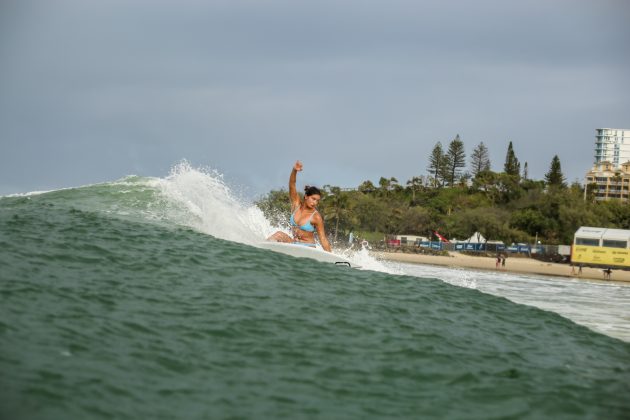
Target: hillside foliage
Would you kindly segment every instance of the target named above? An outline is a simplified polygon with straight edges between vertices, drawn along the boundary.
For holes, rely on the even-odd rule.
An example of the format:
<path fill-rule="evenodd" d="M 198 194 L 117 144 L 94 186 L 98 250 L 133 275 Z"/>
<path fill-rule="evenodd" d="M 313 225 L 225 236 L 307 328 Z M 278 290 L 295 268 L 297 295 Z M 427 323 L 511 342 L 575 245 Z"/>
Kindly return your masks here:
<path fill-rule="evenodd" d="M 488 170 L 489 160 L 485 151 L 480 152 L 482 159 L 475 157 L 474 162 L 483 161 L 474 170 L 477 174 L 471 178 L 466 172 L 456 179 L 460 166 L 451 165 L 448 171 L 440 171 L 439 164 L 449 161 L 446 157 L 441 161 L 437 158 L 442 149 L 438 143 L 427 164 L 429 178 L 414 177 L 402 185 L 394 178 L 381 177 L 377 185 L 369 181 L 362 182 L 356 189 L 342 189 L 336 186 L 325 185 L 322 189 L 324 194 L 318 208 L 325 220 L 327 232 L 333 240 L 347 237 L 350 232 L 387 235 L 400 234 L 429 236 L 436 230 L 448 238 L 466 239 L 479 230 L 489 240 L 502 240 L 506 243 L 533 243 L 536 238 L 546 244 L 570 244 L 577 229 L 581 226 L 594 226 L 625 229 L 630 229 L 630 204 L 617 201 L 596 202 L 590 190 L 585 196 L 583 187 L 577 183 L 567 186 L 562 175 L 559 158 L 555 155 L 545 180 L 533 180 L 520 176 L 520 166 L 510 143 L 505 166 L 511 173 Z M 289 209 L 288 191 L 274 189 L 256 203 L 272 222 L 279 224 L 288 217 Z"/>

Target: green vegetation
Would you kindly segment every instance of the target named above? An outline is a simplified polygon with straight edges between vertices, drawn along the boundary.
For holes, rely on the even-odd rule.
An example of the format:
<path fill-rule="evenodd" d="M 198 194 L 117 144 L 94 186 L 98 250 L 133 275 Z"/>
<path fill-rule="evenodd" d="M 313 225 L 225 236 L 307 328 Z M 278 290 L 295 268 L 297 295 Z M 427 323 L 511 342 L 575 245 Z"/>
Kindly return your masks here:
<path fill-rule="evenodd" d="M 489 152 L 487 148 L 483 142 L 480 142 L 473 151 L 471 158 L 471 167 L 473 176 L 477 176 L 480 172 L 484 171 L 488 171 L 491 169 L 490 166 Z"/>
<path fill-rule="evenodd" d="M 319 210 L 324 216 L 327 230 L 333 240 L 345 239 L 351 231 L 363 238 L 380 238 L 388 234 L 404 234 L 428 236 L 436 230 L 448 238 L 465 239 L 478 230 L 487 238 L 507 242 L 533 242 L 535 237 L 547 244 L 569 244 L 579 226 L 597 226 L 630 229 L 630 204 L 615 201 L 595 202 L 590 188 L 585 197 L 583 187 L 577 183 L 567 186 L 561 170 L 560 159 L 554 156 L 544 180 L 527 179 L 526 166 L 521 178 L 519 164 L 510 141 L 503 172 L 491 172 L 487 148 L 481 143 L 471 155 L 472 176 L 462 172 L 464 155 L 461 139 L 457 136 L 451 143 L 447 152 L 443 154 L 441 144 L 437 143 L 428 160 L 428 177 L 413 177 L 403 186 L 394 178 L 381 177 L 376 187 L 371 181 L 365 181 L 355 189 L 345 190 L 335 186 L 324 185 Z M 289 209 L 288 193 L 285 189 L 268 192 L 257 204 L 274 224 L 288 219 Z"/>
<path fill-rule="evenodd" d="M 450 143 L 448 151 L 445 156 L 445 167 L 446 171 L 445 176 L 449 186 L 454 186 L 457 180 L 461 175 L 461 170 L 466 167 L 465 161 L 465 157 L 464 145 L 458 134 L 455 139 Z"/>
<path fill-rule="evenodd" d="M 509 175 L 515 176 L 519 176 L 520 170 L 520 164 L 513 150 L 512 142 L 510 141 L 509 143 L 504 166 L 504 172 Z"/>
<path fill-rule="evenodd" d="M 565 180 L 561 170 L 561 164 L 559 159 L 557 155 L 555 155 L 552 160 L 550 169 L 545 175 L 545 180 L 548 185 L 561 188 L 567 187 L 566 186 Z"/>

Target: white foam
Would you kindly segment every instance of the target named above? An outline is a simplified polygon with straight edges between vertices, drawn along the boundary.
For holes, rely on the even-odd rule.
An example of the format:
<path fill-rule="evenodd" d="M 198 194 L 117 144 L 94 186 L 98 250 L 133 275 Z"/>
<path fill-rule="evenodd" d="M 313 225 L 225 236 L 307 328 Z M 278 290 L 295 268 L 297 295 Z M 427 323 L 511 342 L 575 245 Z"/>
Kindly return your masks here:
<path fill-rule="evenodd" d="M 360 250 L 344 249 L 333 249 L 334 252 L 350 260 L 360 266 L 362 270 L 367 270 L 383 272 L 391 274 L 405 274 L 399 264 L 389 261 L 382 261 L 375 258 L 374 256 L 370 255 L 368 249 L 363 246 Z"/>
<path fill-rule="evenodd" d="M 184 161 L 175 166 L 168 177 L 158 181 L 158 187 L 167 198 L 174 205 L 174 209 L 184 209 L 185 213 L 174 211 L 171 215 L 176 221 L 199 231 L 218 238 L 252 245 L 262 240 L 273 233 L 273 228 L 265 218 L 261 210 L 253 204 L 249 204 L 234 195 L 224 181 L 223 176 L 216 171 L 192 168 L 188 162 Z"/>
<path fill-rule="evenodd" d="M 630 306 L 630 287 L 624 284 L 607 283 L 576 279 L 548 277 L 505 272 L 481 271 L 427 265 L 401 264 L 404 274 L 421 277 L 433 277 L 453 285 L 476 289 L 485 293 L 504 297 L 516 303 L 528 305 L 555 312 L 591 329 L 630 342 L 630 316 L 628 310 Z"/>
<path fill-rule="evenodd" d="M 168 217 L 174 221 L 215 237 L 254 246 L 279 230 L 289 233 L 288 224 L 288 214 L 282 226 L 273 226 L 265 217 L 262 211 L 254 204 L 236 196 L 225 182 L 223 175 L 212 169 L 193 168 L 188 162 L 184 161 L 173 167 L 169 176 L 163 179 L 154 179 L 145 181 L 158 188 L 172 205 Z M 366 250 L 355 251 L 333 248 L 334 253 L 345 257 L 364 269 L 401 275 L 402 271 L 393 264 L 381 262 L 370 256 Z"/>

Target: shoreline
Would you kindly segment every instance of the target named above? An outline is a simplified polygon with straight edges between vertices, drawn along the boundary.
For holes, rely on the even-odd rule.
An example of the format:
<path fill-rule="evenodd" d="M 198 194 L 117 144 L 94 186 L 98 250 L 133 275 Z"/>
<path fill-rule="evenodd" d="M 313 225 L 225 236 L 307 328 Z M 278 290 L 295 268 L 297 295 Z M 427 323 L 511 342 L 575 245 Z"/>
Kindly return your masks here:
<path fill-rule="evenodd" d="M 613 269 L 610 280 L 604 280 L 603 269 L 597 268 L 584 267 L 580 276 L 572 274 L 570 265 L 554 263 L 549 263 L 529 258 L 514 257 L 506 259 L 506 266 L 496 269 L 496 259 L 492 257 L 479 257 L 460 254 L 456 252 L 449 252 L 449 256 L 442 256 L 419 254 L 393 253 L 386 252 L 373 252 L 372 254 L 378 259 L 415 264 L 423 264 L 443 266 L 455 268 L 466 268 L 484 271 L 502 272 L 560 277 L 575 279 L 582 279 L 612 282 L 630 282 L 630 271 Z M 576 274 L 579 268 L 575 266 Z"/>

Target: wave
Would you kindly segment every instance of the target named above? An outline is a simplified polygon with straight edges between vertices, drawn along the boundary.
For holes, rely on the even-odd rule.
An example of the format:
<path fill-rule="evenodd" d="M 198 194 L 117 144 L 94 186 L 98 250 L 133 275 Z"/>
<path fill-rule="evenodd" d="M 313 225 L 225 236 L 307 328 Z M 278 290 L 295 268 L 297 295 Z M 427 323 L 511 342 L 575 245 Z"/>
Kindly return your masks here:
<path fill-rule="evenodd" d="M 94 211 L 118 217 L 173 226 L 185 227 L 218 238 L 252 246 L 256 246 L 276 231 L 281 230 L 289 233 L 289 215 L 284 215 L 279 226 L 273 225 L 252 201 L 234 193 L 234 189 L 225 182 L 223 174 L 211 168 L 194 168 L 185 160 L 173 166 L 168 176 L 162 178 L 131 175 L 112 182 L 60 189 L 52 191 L 15 194 L 11 198 L 32 198 L 43 195 L 61 205 L 71 206 L 87 211 Z M 336 247 L 332 251 L 347 258 L 365 269 L 396 274 L 402 273 L 397 264 L 378 261 L 365 250 L 358 251 Z"/>
<path fill-rule="evenodd" d="M 459 275 L 417 266 L 414 277 L 363 270 L 344 269 L 317 262 L 299 264 L 295 258 L 247 245 L 262 238 L 271 227 L 254 205 L 237 197 L 219 175 L 182 164 L 164 178 L 128 177 L 114 182 L 35 195 L 0 199 L 0 341 L 0 389 L 0 418 L 87 418 L 95 416 L 122 418 L 184 417 L 355 418 L 375 417 L 500 418 L 554 417 L 622 418 L 627 409 L 630 344 L 596 333 L 552 312 L 520 304 L 471 288 L 489 286 L 479 273 L 465 272 L 461 288 L 453 286 Z M 554 291 L 539 283 L 534 286 L 552 302 L 569 290 Z M 503 289 L 517 280 L 503 276 L 494 284 Z"/>
<path fill-rule="evenodd" d="M 210 168 L 194 168 L 185 160 L 174 166 L 166 178 L 144 177 L 132 175 L 112 182 L 58 190 L 42 193 L 29 193 L 0 199 L 4 201 L 19 200 L 44 201 L 55 206 L 82 210 L 144 223 L 155 223 L 170 228 L 187 228 L 216 238 L 256 247 L 278 228 L 288 232 L 288 213 L 281 221 L 280 226 L 274 226 L 253 202 L 235 193 L 238 189 L 227 184 L 222 174 Z M 627 317 L 625 309 L 629 298 L 627 288 L 623 286 L 619 293 L 611 293 L 604 285 L 582 282 L 569 284 L 566 280 L 526 278 L 519 275 L 477 272 L 468 270 L 454 270 L 441 267 L 413 266 L 378 260 L 366 250 L 357 251 L 336 247 L 334 252 L 347 258 L 363 269 L 397 275 L 406 274 L 421 278 L 436 278 L 456 286 L 479 290 L 486 293 L 506 297 L 517 303 L 521 303 L 556 312 L 572 320 L 602 333 L 630 341 L 630 330 L 627 326 Z M 554 291 L 562 288 L 561 297 L 549 298 L 544 290 L 552 290 L 552 296 L 557 296 Z M 536 292 L 541 288 L 532 286 L 541 283 L 547 285 L 541 293 Z M 609 303 L 603 308 L 598 302 L 603 300 Z M 594 296 L 586 301 L 583 295 Z"/>

